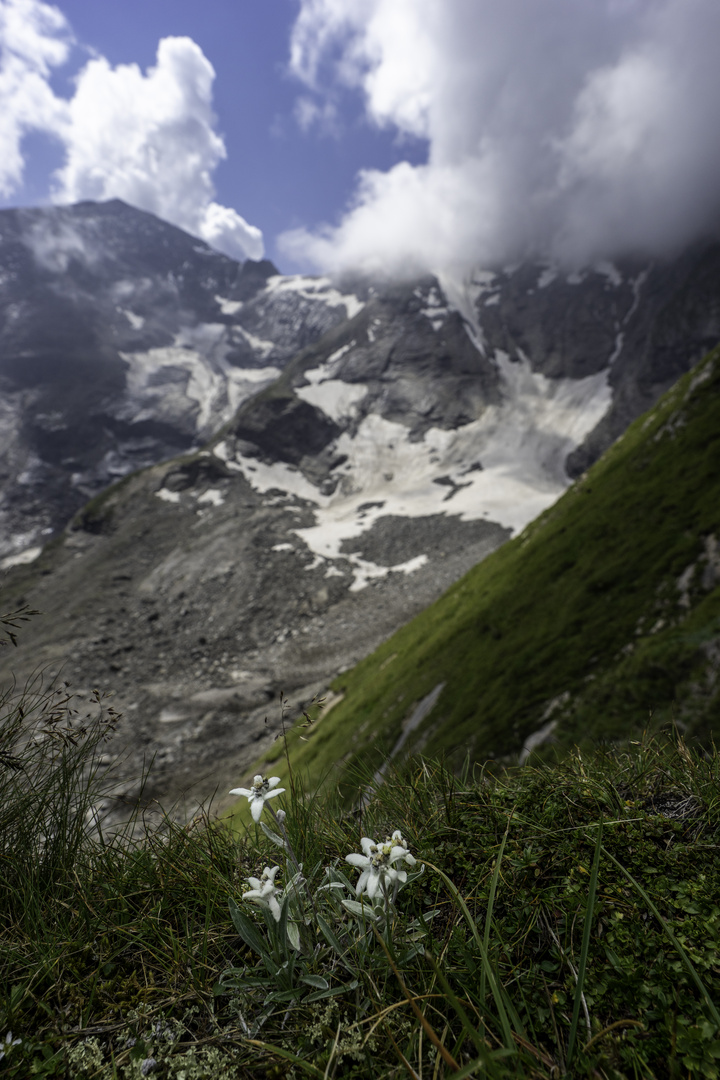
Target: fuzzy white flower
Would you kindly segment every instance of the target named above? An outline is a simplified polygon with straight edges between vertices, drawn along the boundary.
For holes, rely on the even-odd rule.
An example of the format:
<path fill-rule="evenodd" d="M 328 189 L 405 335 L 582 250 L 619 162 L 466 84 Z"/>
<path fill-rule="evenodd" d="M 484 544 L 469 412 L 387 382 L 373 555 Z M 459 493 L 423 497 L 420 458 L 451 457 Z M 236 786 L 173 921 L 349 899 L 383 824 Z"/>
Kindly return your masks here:
<path fill-rule="evenodd" d="M 265 778 L 258 774 L 253 778 L 253 784 L 250 789 L 244 788 L 232 789 L 229 794 L 247 797 L 250 804 L 251 815 L 254 821 L 258 822 L 261 816 L 265 801 L 266 801 L 282 793 L 286 790 L 275 786 L 281 781 L 279 777 Z"/>
<path fill-rule="evenodd" d="M 275 877 L 279 869 L 278 865 L 271 867 L 266 866 L 260 879 L 253 877 L 247 879 L 252 889 L 242 894 L 242 899 L 267 909 L 271 912 L 277 923 L 281 917 L 281 910 L 277 897 L 281 892 L 274 884 Z"/>
<path fill-rule="evenodd" d="M 5 1057 L 7 1052 L 12 1048 L 10 1047 L 21 1044 L 22 1040 L 18 1038 L 13 1039 L 12 1031 L 7 1031 L 5 1038 L 0 1044 L 0 1061 Z"/>
<path fill-rule="evenodd" d="M 363 854 L 353 853 L 345 857 L 347 862 L 363 870 L 356 886 L 356 893 L 358 897 L 364 890 L 372 901 L 379 890 L 383 893 L 388 885 L 392 885 L 395 892 L 408 879 L 405 869 L 398 869 L 393 865 L 401 860 L 412 867 L 416 862 L 399 830 L 397 830 L 380 845 L 366 836 L 361 839 Z"/>

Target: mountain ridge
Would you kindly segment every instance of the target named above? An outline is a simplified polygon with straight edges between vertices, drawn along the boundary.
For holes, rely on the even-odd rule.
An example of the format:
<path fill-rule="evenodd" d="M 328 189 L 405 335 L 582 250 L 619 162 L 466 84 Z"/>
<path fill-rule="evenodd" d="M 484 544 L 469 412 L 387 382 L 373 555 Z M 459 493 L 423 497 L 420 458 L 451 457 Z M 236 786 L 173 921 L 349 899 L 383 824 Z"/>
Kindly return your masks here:
<path fill-rule="evenodd" d="M 296 279 L 281 279 L 270 261 L 241 264 L 151 214 L 116 200 L 106 203 L 86 202 L 67 207 L 0 211 L 0 405 L 4 429 L 0 444 L 0 558 L 20 555 L 63 528 L 83 503 L 118 477 L 201 444 L 234 411 L 241 400 L 273 380 L 293 353 L 346 316 L 342 297 L 327 279 L 316 279 L 313 290 L 291 287 Z"/>
<path fill-rule="evenodd" d="M 114 689 L 118 708 L 126 714 L 127 780 L 122 796 L 129 799 L 144 755 L 155 756 L 147 797 L 174 798 L 195 779 L 228 788 L 268 740 L 263 718 L 283 692 L 295 706 L 307 701 L 343 670 L 353 666 L 567 490 L 570 457 L 597 439 L 597 454 L 613 433 L 600 429 L 615 408 L 613 424 L 637 414 L 644 402 L 653 402 L 677 368 L 681 373 L 715 328 L 715 308 L 694 301 L 693 280 L 709 294 L 720 280 L 720 246 L 686 253 L 683 262 L 597 266 L 579 275 L 541 265 L 478 272 L 466 284 L 464 298 L 432 277 L 400 285 L 265 275 L 269 268 L 251 268 L 254 277 L 244 301 L 210 277 L 198 297 L 209 305 L 213 323 L 178 322 L 183 313 L 178 284 L 171 286 L 167 308 L 157 306 L 170 328 L 147 323 L 147 333 L 165 333 L 162 345 L 145 332 L 130 301 L 143 293 L 142 274 L 120 305 L 109 277 L 100 288 L 127 343 L 117 350 L 125 382 L 105 404 L 95 405 L 101 420 L 120 411 L 130 432 L 141 425 L 169 423 L 186 443 L 180 457 L 148 450 L 142 471 L 132 471 L 129 450 L 118 464 L 122 481 L 107 488 L 97 473 L 88 504 L 66 463 L 62 489 L 76 500 L 59 498 L 70 521 L 42 551 L 39 543 L 6 557 L 3 583 L 12 602 L 26 601 L 48 613 L 26 635 L 27 646 L 12 658 L 20 679 L 45 666 L 87 696 L 95 685 Z M 9 450 L 2 493 L 43 500 L 43 488 Z M 649 345 L 636 355 L 630 344 L 642 326 L 659 326 Z M 60 438 L 84 435 L 61 416 Z M 87 451 L 105 465 L 108 447 L 100 441 Z M 37 409 L 31 400 L 17 430 L 33 424 Z M 670 359 L 653 368 L 655 352 L 663 346 Z M 149 295 L 164 295 L 164 282 L 152 279 Z M 244 400 L 230 401 L 232 387 L 248 389 Z M 676 357 L 672 347 L 681 332 L 687 335 Z M 49 286 L 71 287 L 51 273 Z M 6 385 L 2 401 L 20 397 Z"/>

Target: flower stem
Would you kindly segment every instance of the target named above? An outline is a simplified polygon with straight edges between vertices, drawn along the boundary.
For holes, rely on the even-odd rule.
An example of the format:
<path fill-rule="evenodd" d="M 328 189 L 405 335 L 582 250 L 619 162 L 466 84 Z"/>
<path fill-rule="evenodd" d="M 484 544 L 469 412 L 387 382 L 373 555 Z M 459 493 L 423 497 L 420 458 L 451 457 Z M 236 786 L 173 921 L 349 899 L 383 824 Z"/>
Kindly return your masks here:
<path fill-rule="evenodd" d="M 285 849 L 296 874 L 300 875 L 300 879 L 305 888 L 315 919 L 317 925 L 317 912 L 309 883 L 303 872 L 295 853 L 285 826 L 284 821 L 281 821 L 272 806 L 268 805 L 267 808 L 281 833 L 285 844 Z"/>

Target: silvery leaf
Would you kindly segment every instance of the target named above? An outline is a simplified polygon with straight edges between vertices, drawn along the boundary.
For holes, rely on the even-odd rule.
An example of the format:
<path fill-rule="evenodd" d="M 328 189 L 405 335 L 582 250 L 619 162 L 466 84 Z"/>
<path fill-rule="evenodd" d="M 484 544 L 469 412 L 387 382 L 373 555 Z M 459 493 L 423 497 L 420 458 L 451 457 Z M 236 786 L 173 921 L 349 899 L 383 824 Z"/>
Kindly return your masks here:
<path fill-rule="evenodd" d="M 286 848 L 286 844 L 283 838 L 272 830 L 261 820 L 259 823 L 262 830 L 271 841 L 284 849 Z"/>

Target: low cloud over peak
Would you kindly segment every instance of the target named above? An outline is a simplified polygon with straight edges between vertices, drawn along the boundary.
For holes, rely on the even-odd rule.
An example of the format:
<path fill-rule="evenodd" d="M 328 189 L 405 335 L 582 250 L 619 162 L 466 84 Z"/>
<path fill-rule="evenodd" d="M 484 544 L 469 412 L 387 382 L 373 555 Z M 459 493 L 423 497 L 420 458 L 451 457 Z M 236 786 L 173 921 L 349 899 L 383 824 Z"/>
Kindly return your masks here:
<path fill-rule="evenodd" d="M 368 121 L 428 141 L 426 164 L 401 163 L 386 171 L 366 170 L 359 175 L 353 200 L 339 223 L 284 234 L 285 253 L 332 270 L 358 269 L 396 274 L 430 270 L 462 270 L 470 265 L 534 256 L 579 263 L 626 253 L 662 254 L 704 235 L 717 235 L 720 218 L 720 70 L 715 53 L 720 36 L 720 4 L 715 0 L 502 0 L 302 0 L 291 46 L 291 67 L 317 102 L 339 100 L 348 88 L 362 94 Z"/>
<path fill-rule="evenodd" d="M 43 131 L 62 141 L 66 160 L 55 175 L 51 197 L 58 203 L 117 197 L 178 225 L 238 259 L 263 257 L 262 231 L 246 222 L 237 212 L 214 201 L 213 171 L 226 154 L 223 138 L 216 132 L 212 107 L 213 67 L 195 42 L 186 37 L 170 37 L 160 40 L 155 66 L 143 73 L 135 63 L 112 67 L 103 56 L 91 59 L 78 74 L 72 99 L 56 97 L 49 83 L 50 70 L 66 62 L 72 33 L 60 10 L 37 0 L 0 0 L 0 142 L 0 194 L 7 196 L 19 187 L 23 173 L 22 139 L 29 130 Z"/>

